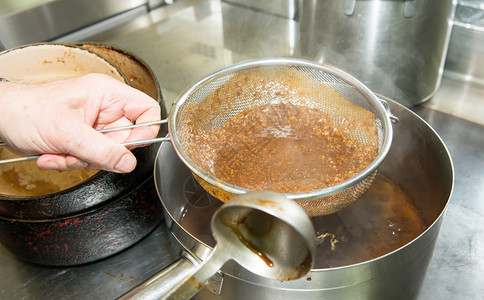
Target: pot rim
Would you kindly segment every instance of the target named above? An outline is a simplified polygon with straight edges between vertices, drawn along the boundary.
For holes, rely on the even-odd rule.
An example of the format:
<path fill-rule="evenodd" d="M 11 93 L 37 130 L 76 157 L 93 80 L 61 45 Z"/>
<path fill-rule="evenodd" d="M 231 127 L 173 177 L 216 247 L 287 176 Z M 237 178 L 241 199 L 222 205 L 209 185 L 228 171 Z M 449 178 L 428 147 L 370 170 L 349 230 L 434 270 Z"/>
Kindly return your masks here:
<path fill-rule="evenodd" d="M 163 97 L 160 85 L 158 80 L 153 70 L 149 67 L 148 63 L 139 56 L 132 52 L 124 48 L 111 44 L 99 42 L 78 42 L 73 44 L 89 51 L 91 51 L 102 57 L 108 61 L 112 61 L 103 55 L 84 47 L 85 46 L 92 46 L 101 47 L 121 54 L 129 58 L 132 62 L 136 62 L 135 63 L 149 74 L 150 78 L 153 78 L 156 87 L 157 99 L 158 103 L 163 101 Z M 129 78 L 127 78 L 130 85 L 131 85 Z M 117 65 L 115 64 L 112 62 L 113 65 Z"/>

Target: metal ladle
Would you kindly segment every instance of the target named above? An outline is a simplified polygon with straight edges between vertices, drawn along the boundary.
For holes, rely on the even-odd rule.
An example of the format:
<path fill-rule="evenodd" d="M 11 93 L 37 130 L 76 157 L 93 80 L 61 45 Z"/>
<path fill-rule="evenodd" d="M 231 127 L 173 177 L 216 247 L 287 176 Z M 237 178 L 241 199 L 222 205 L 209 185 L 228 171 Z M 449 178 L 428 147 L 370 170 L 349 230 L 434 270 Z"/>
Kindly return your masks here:
<path fill-rule="evenodd" d="M 189 299 L 197 293 L 215 273 L 220 270 L 227 261 L 233 260 L 246 269 L 258 275 L 277 280 L 293 280 L 304 276 L 313 267 L 316 243 L 316 238 L 313 226 L 309 218 L 302 208 L 295 202 L 278 193 L 263 191 L 245 193 L 233 198 L 219 208 L 212 217 L 211 224 L 212 233 L 217 243 L 208 257 L 193 272 L 168 288 L 163 278 L 166 278 L 170 268 L 165 269 L 140 285 L 122 296 L 118 299 Z"/>

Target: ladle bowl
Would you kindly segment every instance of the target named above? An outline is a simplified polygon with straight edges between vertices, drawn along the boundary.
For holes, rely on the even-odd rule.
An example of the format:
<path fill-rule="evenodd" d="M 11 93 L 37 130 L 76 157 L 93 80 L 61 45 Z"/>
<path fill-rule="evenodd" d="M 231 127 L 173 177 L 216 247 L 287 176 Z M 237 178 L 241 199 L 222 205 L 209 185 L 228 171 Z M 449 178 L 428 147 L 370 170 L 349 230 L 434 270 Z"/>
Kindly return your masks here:
<path fill-rule="evenodd" d="M 211 219 L 211 230 L 217 244 L 205 261 L 199 265 L 193 273 L 183 278 L 176 284 L 169 288 L 159 279 L 165 277 L 168 272 L 175 270 L 169 267 L 157 274 L 123 296 L 119 299 L 188 299 L 195 295 L 216 272 L 229 260 L 233 260 L 246 269 L 258 275 L 275 280 L 294 280 L 300 278 L 310 271 L 314 263 L 316 243 L 316 235 L 312 224 L 308 216 L 298 204 L 281 194 L 265 191 L 258 191 L 240 195 L 228 201 L 217 210 Z"/>

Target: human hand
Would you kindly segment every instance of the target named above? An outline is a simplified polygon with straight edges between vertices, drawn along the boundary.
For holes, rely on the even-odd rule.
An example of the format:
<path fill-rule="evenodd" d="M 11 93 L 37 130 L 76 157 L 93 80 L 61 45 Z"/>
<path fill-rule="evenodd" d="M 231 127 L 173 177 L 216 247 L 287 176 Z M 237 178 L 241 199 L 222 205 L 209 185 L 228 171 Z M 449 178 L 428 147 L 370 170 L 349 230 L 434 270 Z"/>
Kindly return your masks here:
<path fill-rule="evenodd" d="M 81 77 L 35 85 L 6 82 L 0 82 L 0 139 L 8 144 L 8 149 L 20 156 L 43 154 L 37 159 L 37 167 L 45 169 L 68 170 L 82 168 L 101 169 L 122 173 L 132 171 L 136 165 L 136 159 L 129 149 L 120 144 L 126 142 L 154 138 L 158 134 L 159 126 L 140 127 L 118 132 L 100 133 L 95 130 L 130 125 L 134 122 L 141 123 L 160 120 L 160 106 L 154 99 L 139 91 L 106 75 L 98 74 L 89 74 Z"/>

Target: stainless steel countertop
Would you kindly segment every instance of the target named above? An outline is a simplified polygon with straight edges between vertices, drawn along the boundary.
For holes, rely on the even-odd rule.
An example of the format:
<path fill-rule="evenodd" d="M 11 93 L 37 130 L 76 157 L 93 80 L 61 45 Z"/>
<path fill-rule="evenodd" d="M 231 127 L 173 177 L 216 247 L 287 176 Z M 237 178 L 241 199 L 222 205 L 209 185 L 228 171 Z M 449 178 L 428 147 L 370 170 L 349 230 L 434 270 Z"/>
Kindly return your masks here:
<path fill-rule="evenodd" d="M 29 43 L 48 41 L 88 26 L 93 30 L 96 26 L 103 25 L 105 29 L 112 28 L 116 25 L 121 23 L 132 16 L 138 16 L 148 11 L 148 0 L 105 0 L 101 1 L 89 0 L 78 1 L 76 0 L 4 0 L 0 2 L 0 49 L 3 47 L 7 49 Z"/>
<path fill-rule="evenodd" d="M 181 0 L 172 5 L 159 8 L 115 29 L 93 36 L 90 40 L 114 44 L 132 51 L 149 63 L 158 78 L 168 107 L 175 101 L 177 95 L 204 76 L 223 67 L 245 59 L 274 56 L 297 56 L 295 21 L 215 1 L 205 0 Z M 413 109 L 433 127 L 446 143 L 452 156 L 455 167 L 455 183 L 454 192 L 446 213 L 439 238 L 420 295 L 420 299 L 481 299 L 484 294 L 484 182 L 484 87 L 456 81 L 444 76 L 440 88 L 430 101 Z M 0 283 L 0 299 L 113 299 L 150 276 L 174 259 L 170 251 L 166 230 L 163 225 L 139 243 L 112 257 L 87 265 L 64 268 L 49 268 L 31 265 L 19 261 L 4 248 L 0 246 L 0 268 L 2 276 Z"/>

